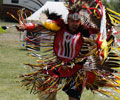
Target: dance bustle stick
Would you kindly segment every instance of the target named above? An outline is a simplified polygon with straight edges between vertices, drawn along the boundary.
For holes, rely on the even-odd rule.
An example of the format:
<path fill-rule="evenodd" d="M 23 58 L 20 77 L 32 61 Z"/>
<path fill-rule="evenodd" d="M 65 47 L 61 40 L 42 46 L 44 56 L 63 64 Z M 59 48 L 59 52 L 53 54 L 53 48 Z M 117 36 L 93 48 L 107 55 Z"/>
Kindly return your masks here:
<path fill-rule="evenodd" d="M 5 30 L 9 28 L 16 27 L 16 25 L 12 25 L 12 26 L 7 27 L 9 26 L 0 26 Z"/>

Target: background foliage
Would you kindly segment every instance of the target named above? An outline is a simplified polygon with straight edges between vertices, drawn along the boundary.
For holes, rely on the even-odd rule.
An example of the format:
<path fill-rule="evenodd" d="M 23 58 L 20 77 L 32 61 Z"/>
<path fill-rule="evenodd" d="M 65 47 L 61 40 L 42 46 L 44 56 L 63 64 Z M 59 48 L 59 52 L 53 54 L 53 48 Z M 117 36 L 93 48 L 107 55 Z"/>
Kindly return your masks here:
<path fill-rule="evenodd" d="M 119 13 L 120 13 L 120 0 L 110 0 L 110 3 L 109 1 L 108 3 L 109 0 L 102 0 L 103 4 L 107 7 Z M 0 19 L 1 17 L 1 7 L 3 0 L 0 0 Z"/>
<path fill-rule="evenodd" d="M 3 0 L 0 0 L 0 19 L 1 17 L 1 7 Z"/>
<path fill-rule="evenodd" d="M 120 0 L 110 0 L 110 2 L 107 2 L 107 0 L 102 0 L 103 4 L 107 7 L 119 13 L 120 13 Z"/>

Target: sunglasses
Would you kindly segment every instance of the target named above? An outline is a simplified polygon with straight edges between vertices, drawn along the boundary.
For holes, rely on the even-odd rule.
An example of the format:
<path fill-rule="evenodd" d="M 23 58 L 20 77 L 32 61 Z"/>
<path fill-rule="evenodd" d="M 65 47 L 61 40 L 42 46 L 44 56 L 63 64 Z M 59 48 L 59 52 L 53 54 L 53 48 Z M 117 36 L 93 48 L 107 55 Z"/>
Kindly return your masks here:
<path fill-rule="evenodd" d="M 68 18 L 70 18 L 74 20 L 80 20 L 81 18 L 81 17 L 78 13 L 74 13 L 72 14 L 68 14 Z"/>

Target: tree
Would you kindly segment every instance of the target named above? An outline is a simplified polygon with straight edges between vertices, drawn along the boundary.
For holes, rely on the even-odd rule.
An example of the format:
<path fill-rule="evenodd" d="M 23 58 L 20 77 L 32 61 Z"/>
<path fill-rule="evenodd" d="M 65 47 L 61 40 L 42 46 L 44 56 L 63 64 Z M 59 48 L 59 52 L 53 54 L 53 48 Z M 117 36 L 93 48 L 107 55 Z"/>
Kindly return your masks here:
<path fill-rule="evenodd" d="M 102 0 L 102 2 L 106 7 L 111 9 L 119 13 L 120 13 L 120 6 L 119 6 L 120 4 L 120 0 L 110 0 L 109 2 L 106 0 Z"/>

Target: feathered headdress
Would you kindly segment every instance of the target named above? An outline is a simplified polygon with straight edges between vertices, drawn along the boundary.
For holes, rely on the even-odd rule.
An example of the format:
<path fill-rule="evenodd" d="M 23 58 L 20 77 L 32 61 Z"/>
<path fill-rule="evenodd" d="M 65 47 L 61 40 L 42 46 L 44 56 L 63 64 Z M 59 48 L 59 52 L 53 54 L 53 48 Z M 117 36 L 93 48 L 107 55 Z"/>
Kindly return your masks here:
<path fill-rule="evenodd" d="M 102 5 L 101 1 L 97 0 L 65 0 L 66 4 L 65 2 L 65 5 L 68 9 L 70 14 L 71 13 L 78 13 L 80 18 L 81 18 L 82 24 L 86 26 L 88 28 L 90 27 L 99 29 L 100 27 L 100 21 L 102 14 L 103 10 L 102 9 Z"/>

